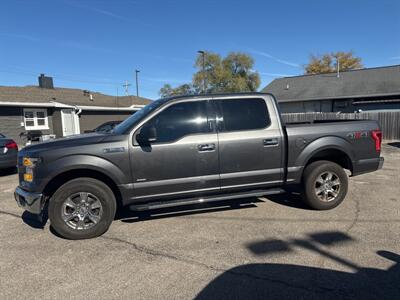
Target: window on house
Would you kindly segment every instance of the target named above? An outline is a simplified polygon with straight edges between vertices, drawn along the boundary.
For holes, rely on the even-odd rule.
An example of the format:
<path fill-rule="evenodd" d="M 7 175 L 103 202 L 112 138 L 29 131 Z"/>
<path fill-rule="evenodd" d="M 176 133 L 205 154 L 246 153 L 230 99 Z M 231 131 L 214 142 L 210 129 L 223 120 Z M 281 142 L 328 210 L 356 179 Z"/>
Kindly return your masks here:
<path fill-rule="evenodd" d="M 24 119 L 25 129 L 28 130 L 32 130 L 49 129 L 48 124 L 47 110 L 45 109 L 24 109 Z"/>

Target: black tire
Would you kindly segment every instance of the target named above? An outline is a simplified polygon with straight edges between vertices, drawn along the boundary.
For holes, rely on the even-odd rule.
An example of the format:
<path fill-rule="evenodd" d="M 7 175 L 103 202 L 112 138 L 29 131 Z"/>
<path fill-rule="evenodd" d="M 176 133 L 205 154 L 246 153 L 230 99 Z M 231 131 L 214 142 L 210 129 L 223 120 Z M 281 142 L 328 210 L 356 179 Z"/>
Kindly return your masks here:
<path fill-rule="evenodd" d="M 330 161 L 321 160 L 312 163 L 305 168 L 303 175 L 303 199 L 306 204 L 312 208 L 318 210 L 328 210 L 337 207 L 344 199 L 347 193 L 348 185 L 348 178 L 346 173 L 340 165 Z M 321 179 L 326 179 L 323 182 L 329 183 L 326 189 L 323 183 L 321 185 Z M 329 178 L 329 174 L 333 174 L 332 176 L 333 180 L 329 181 L 325 178 Z M 327 194 L 324 193 L 328 190 Z M 335 185 L 332 187 L 332 183 Z M 322 192 L 318 192 L 322 189 Z M 339 180 L 339 185 L 337 179 Z"/>
<path fill-rule="evenodd" d="M 114 219 L 116 211 L 116 199 L 111 189 L 104 182 L 91 178 L 82 177 L 68 181 L 57 190 L 51 198 L 49 202 L 48 213 L 52 228 L 63 238 L 74 240 L 93 238 L 104 234 L 108 229 Z M 91 226 L 87 228 L 72 228 L 70 224 L 76 222 L 74 221 L 80 219 L 77 217 L 68 222 L 64 221 L 63 216 L 67 206 L 65 206 L 69 197 L 73 197 L 78 194 L 82 195 L 86 194 L 85 198 L 88 202 L 92 201 L 101 203 L 97 218 L 98 219 L 97 223 L 91 221 L 89 217 L 85 217 L 84 226 Z M 79 201 L 81 196 L 74 202 L 82 203 Z M 72 209 L 73 212 L 78 211 L 78 209 Z"/>

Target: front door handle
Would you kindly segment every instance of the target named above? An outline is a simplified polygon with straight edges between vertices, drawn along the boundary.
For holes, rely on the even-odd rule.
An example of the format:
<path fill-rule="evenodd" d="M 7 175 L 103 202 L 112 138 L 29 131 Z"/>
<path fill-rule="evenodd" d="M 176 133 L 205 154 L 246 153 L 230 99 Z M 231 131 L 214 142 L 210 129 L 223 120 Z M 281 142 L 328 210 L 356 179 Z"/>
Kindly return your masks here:
<path fill-rule="evenodd" d="M 215 144 L 213 143 L 209 144 L 199 144 L 197 147 L 199 152 L 214 151 L 215 149 Z"/>
<path fill-rule="evenodd" d="M 263 145 L 266 146 L 274 146 L 278 145 L 279 142 L 277 138 L 270 138 L 268 139 L 264 139 L 263 141 Z"/>

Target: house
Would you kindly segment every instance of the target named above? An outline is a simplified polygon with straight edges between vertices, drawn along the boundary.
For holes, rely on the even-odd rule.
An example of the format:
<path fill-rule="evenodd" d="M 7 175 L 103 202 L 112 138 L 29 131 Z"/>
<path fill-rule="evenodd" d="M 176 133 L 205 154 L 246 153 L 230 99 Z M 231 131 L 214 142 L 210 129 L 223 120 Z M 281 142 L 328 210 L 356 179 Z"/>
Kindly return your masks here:
<path fill-rule="evenodd" d="M 400 65 L 373 68 L 369 68 L 333 73 L 313 75 L 305 75 L 275 79 L 261 91 L 273 94 L 277 99 L 282 112 L 287 113 L 318 112 L 350 112 L 392 110 L 400 110 Z"/>
<path fill-rule="evenodd" d="M 39 86 L 33 86 L 16 87 L 4 86 L 0 86 L 0 132 L 13 139 L 22 146 L 26 141 L 20 136 L 30 132 L 34 132 L 38 135 L 52 135 L 59 137 L 82 133 L 86 130 L 90 130 L 107 121 L 115 121 L 123 120 L 138 110 L 151 101 L 145 98 L 130 96 L 122 96 L 118 97 L 85 90 L 66 88 L 53 88 L 52 77 L 47 77 L 42 74 L 39 78 Z"/>

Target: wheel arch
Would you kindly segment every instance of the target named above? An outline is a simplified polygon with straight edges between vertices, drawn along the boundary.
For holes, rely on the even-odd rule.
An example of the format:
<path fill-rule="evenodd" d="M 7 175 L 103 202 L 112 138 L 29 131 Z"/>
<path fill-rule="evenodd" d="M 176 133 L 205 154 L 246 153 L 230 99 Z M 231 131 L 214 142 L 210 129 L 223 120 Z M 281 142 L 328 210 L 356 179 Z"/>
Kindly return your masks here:
<path fill-rule="evenodd" d="M 352 161 L 350 157 L 346 152 L 341 149 L 330 147 L 315 152 L 307 159 L 304 165 L 304 169 L 305 168 L 312 163 L 316 161 L 319 161 L 324 160 L 333 162 L 339 165 L 343 168 L 348 170 L 353 173 L 353 165 Z"/>
<path fill-rule="evenodd" d="M 123 206 L 122 201 L 122 195 L 120 190 L 115 182 L 111 177 L 104 173 L 100 171 L 92 169 L 82 168 L 76 168 L 65 171 L 58 174 L 49 181 L 44 188 L 43 193 L 47 199 L 51 199 L 52 195 L 64 184 L 69 181 L 81 177 L 87 177 L 95 179 L 100 181 L 107 185 L 112 191 L 116 199 L 117 209 L 119 209 Z"/>
<path fill-rule="evenodd" d="M 301 152 L 296 161 L 295 166 L 303 166 L 303 171 L 306 166 L 315 161 L 320 160 L 326 160 L 334 162 L 338 164 L 344 168 L 349 170 L 352 172 L 353 168 L 354 154 L 352 145 L 346 140 L 342 138 L 334 136 L 327 136 L 315 140 L 306 146 Z"/>

